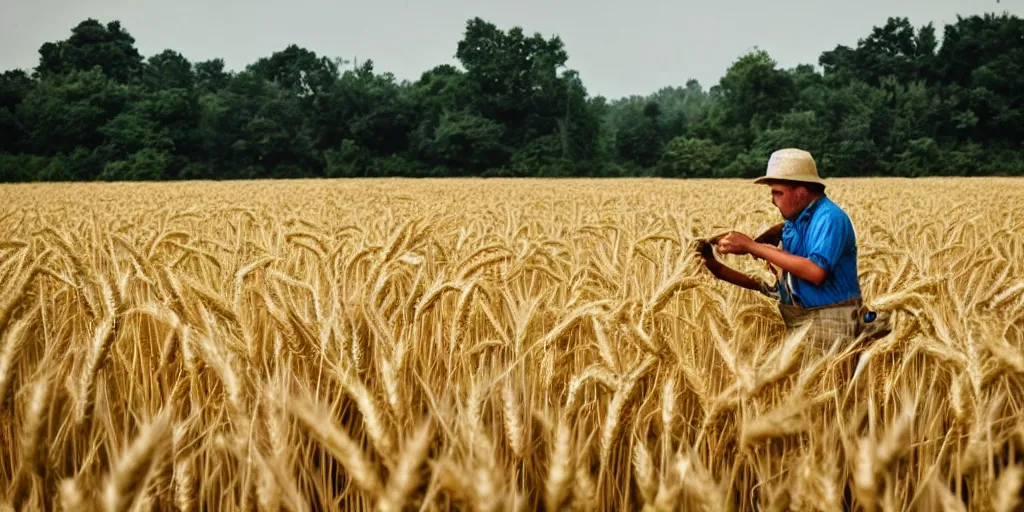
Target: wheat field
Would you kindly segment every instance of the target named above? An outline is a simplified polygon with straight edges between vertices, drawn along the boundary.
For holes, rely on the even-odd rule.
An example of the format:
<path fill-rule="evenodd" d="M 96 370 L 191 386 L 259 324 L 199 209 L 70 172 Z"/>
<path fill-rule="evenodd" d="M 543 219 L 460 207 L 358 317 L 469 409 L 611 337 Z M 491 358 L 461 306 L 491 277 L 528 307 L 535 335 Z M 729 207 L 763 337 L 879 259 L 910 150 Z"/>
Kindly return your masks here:
<path fill-rule="evenodd" d="M 1024 478 L 1024 181 L 1013 179 L 832 179 L 828 195 L 849 213 L 857 230 L 862 291 L 868 306 L 892 314 L 893 332 L 875 341 L 821 355 L 803 349 L 800 332 L 787 333 L 770 299 L 713 279 L 694 252 L 695 241 L 733 228 L 752 236 L 781 220 L 766 188 L 739 181 L 593 180 L 391 180 L 1 185 L 0 199 L 0 503 L 16 510 L 839 510 L 1020 510 Z M 770 281 L 763 263 L 730 255 L 723 262 Z"/>

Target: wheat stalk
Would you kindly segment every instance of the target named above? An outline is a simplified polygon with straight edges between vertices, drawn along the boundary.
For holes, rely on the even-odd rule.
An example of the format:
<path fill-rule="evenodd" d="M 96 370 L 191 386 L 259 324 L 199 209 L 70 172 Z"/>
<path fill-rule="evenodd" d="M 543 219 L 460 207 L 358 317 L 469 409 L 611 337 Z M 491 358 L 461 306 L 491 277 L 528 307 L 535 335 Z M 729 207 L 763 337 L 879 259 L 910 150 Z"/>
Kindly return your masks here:
<path fill-rule="evenodd" d="M 433 429 L 431 422 L 427 419 L 416 429 L 403 447 L 399 461 L 393 473 L 389 479 L 381 501 L 377 508 L 381 510 L 401 510 L 405 507 L 409 495 L 418 483 L 420 478 L 418 471 L 427 456 L 433 435 Z"/>
<path fill-rule="evenodd" d="M 43 443 L 45 435 L 44 428 L 45 414 L 49 406 L 52 396 L 52 387 L 48 376 L 38 379 L 33 385 L 26 420 L 23 426 L 23 437 L 21 445 L 21 462 L 14 480 L 11 503 L 15 510 L 21 510 L 24 505 L 33 476 L 44 477 L 40 473 L 43 466 L 44 454 L 40 453 L 40 448 Z"/>
<path fill-rule="evenodd" d="M 318 407 L 304 398 L 293 397 L 288 400 L 287 406 L 288 411 L 298 419 L 315 439 L 334 457 L 343 464 L 353 482 L 364 491 L 377 496 L 383 488 L 376 465 L 368 459 L 360 446 L 343 430 L 337 427 L 329 416 Z"/>
<path fill-rule="evenodd" d="M 103 497 L 103 506 L 108 512 L 129 510 L 144 488 L 151 475 L 153 467 L 163 454 L 169 444 L 171 429 L 170 409 L 165 409 L 144 426 L 128 448 L 118 459 L 107 479 Z"/>

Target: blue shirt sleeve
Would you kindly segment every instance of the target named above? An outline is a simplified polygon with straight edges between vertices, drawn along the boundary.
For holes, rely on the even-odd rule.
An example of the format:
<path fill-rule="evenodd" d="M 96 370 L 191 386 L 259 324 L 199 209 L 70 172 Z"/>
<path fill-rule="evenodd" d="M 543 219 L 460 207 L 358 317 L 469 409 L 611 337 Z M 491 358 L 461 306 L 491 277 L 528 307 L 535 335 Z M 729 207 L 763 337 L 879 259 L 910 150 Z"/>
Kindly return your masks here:
<path fill-rule="evenodd" d="M 830 208 L 822 211 L 812 219 L 807 234 L 808 258 L 828 273 L 831 274 L 843 254 L 855 245 L 855 236 L 852 224 L 848 217 L 839 210 Z"/>

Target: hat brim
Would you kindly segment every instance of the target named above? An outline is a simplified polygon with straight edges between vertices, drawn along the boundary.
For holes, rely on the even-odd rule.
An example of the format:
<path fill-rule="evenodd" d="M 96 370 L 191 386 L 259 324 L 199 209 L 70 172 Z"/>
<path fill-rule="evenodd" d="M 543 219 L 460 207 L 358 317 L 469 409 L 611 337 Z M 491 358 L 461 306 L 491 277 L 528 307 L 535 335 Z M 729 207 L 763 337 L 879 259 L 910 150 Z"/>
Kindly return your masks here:
<path fill-rule="evenodd" d="M 772 176 L 764 176 L 758 178 L 753 181 L 754 184 L 768 184 L 772 182 L 797 183 L 810 183 L 819 184 L 826 187 L 826 183 L 820 178 L 784 178 Z"/>

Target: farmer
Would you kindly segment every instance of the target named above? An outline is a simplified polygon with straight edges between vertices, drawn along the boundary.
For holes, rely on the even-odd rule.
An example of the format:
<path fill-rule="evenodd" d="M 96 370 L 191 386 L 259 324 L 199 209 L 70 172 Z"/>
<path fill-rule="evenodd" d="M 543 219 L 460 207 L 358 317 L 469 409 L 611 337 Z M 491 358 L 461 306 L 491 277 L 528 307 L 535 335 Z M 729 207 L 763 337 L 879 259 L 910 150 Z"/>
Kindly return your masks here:
<path fill-rule="evenodd" d="M 761 293 L 777 300 L 780 313 L 788 330 L 813 321 L 807 337 L 818 350 L 827 351 L 838 341 L 841 349 L 853 341 L 861 331 L 864 314 L 858 276 L 856 238 L 853 225 L 846 213 L 826 196 L 824 183 L 818 174 L 815 162 L 810 153 L 797 149 L 783 149 L 773 153 L 768 162 L 766 174 L 754 182 L 770 186 L 773 202 L 785 220 L 754 239 L 736 231 L 728 232 L 700 245 L 699 250 L 707 267 L 717 278 Z M 772 286 L 728 267 L 715 259 L 712 244 L 723 254 L 749 255 L 771 263 L 778 281 Z"/>

